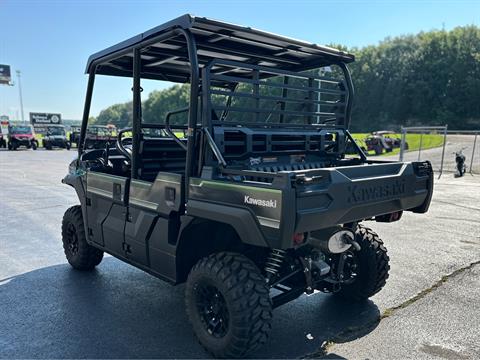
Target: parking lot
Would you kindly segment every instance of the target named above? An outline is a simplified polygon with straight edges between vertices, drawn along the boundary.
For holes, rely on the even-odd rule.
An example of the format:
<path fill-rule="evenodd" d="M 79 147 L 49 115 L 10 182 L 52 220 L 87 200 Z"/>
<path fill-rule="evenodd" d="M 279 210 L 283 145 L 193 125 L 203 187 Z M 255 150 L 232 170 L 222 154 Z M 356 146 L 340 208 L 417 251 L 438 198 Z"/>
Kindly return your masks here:
<path fill-rule="evenodd" d="M 0 149 L 0 358 L 202 358 L 208 356 L 195 340 L 184 311 L 183 286 L 173 287 L 111 257 L 106 257 L 95 272 L 81 274 L 71 269 L 64 258 L 60 235 L 61 216 L 68 207 L 77 203 L 75 192 L 60 181 L 76 151 L 33 151 L 21 150 L 13 152 Z M 269 342 L 252 356 L 263 358 L 319 357 L 370 358 L 480 358 L 480 335 L 478 319 L 480 314 L 480 175 L 469 175 L 455 180 L 452 173 L 445 173 L 436 183 L 430 211 L 422 216 L 406 212 L 401 221 L 392 224 L 368 223 L 385 241 L 391 260 L 390 277 L 384 290 L 364 304 L 347 304 L 326 293 L 305 296 L 276 310 Z"/>

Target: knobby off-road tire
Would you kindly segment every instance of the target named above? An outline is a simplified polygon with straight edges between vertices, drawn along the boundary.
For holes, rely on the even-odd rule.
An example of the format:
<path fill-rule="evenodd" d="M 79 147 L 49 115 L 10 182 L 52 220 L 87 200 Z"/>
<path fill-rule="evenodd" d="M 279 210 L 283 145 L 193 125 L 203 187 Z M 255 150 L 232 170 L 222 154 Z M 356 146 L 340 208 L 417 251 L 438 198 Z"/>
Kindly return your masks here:
<path fill-rule="evenodd" d="M 379 236 L 369 228 L 359 225 L 355 233 L 355 239 L 362 249 L 353 253 L 356 258 L 357 268 L 355 271 L 357 276 L 354 282 L 343 286 L 336 294 L 344 298 L 359 301 L 364 300 L 372 296 L 381 290 L 386 283 L 389 273 L 389 258 L 387 254 L 387 250 Z"/>
<path fill-rule="evenodd" d="M 68 261 L 72 267 L 78 270 L 93 270 L 102 260 L 104 252 L 87 244 L 81 206 L 77 205 L 72 207 L 71 207 L 65 212 L 62 223 L 62 238 L 64 251 Z"/>
<path fill-rule="evenodd" d="M 223 252 L 201 259 L 191 270 L 186 283 L 186 310 L 194 331 L 202 346 L 215 357 L 228 358 L 236 358 L 243 357 L 265 343 L 271 328 L 272 304 L 264 278 L 255 264 L 245 256 L 235 253 Z"/>

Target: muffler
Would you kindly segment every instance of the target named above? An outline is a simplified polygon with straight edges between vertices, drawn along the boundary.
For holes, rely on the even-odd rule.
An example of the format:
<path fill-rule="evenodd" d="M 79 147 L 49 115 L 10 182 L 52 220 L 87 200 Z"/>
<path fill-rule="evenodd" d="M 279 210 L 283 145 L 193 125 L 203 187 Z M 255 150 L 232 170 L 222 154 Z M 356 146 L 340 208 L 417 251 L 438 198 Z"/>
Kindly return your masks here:
<path fill-rule="evenodd" d="M 311 245 L 325 252 L 333 254 L 337 254 L 342 253 L 346 251 L 352 247 L 356 250 L 360 250 L 360 246 L 354 239 L 354 232 L 350 229 L 339 226 L 331 227 L 311 232 L 308 241 Z"/>

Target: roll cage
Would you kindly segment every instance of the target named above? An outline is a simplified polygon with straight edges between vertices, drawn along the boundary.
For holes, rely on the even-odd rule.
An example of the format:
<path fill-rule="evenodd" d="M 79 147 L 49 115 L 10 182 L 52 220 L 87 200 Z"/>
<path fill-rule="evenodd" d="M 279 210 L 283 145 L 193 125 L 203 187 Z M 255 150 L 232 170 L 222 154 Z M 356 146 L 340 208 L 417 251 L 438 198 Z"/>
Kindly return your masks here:
<path fill-rule="evenodd" d="M 196 145 L 200 142 L 210 150 L 206 151 L 224 167 L 226 162 L 218 145 L 213 138 L 217 133 L 216 129 L 240 125 L 245 128 L 295 130 L 316 129 L 343 129 L 349 138 L 348 130 L 353 97 L 353 86 L 347 63 L 354 61 L 353 55 L 334 49 L 276 35 L 254 29 L 189 15 L 185 15 L 93 55 L 89 58 L 86 69 L 89 76 L 78 150 L 80 156 L 83 152 L 94 84 L 96 74 L 129 77 L 133 77 L 133 109 L 131 175 L 133 179 L 138 178 L 139 148 L 143 128 L 162 128 L 175 139 L 168 125 L 141 123 L 141 92 L 140 79 L 153 79 L 190 84 L 189 108 L 181 111 L 188 111 L 185 175 L 186 190 L 188 190 L 188 178 L 194 174 L 197 159 L 205 160 L 204 148 Z M 337 64 L 345 76 L 338 90 L 321 89 L 313 84 L 329 83 L 337 80 L 307 72 L 319 67 Z M 226 121 L 226 114 L 236 112 L 250 112 L 256 121 L 239 124 Z M 255 105 L 239 108 L 231 105 L 232 98 L 243 97 L 251 97 Z M 262 95 L 260 88 L 264 86 L 277 87 L 281 92 L 280 96 Z M 333 104 L 315 97 L 325 93 L 337 94 L 340 98 Z M 288 90 L 305 91 L 306 97 L 301 100 L 287 98 Z M 322 112 L 314 109 L 319 104 L 338 107 L 336 111 Z M 253 87 L 251 95 L 236 89 L 241 82 Z M 303 104 L 302 111 L 287 110 L 288 104 L 296 101 Z M 226 96 L 227 100 L 224 105 L 215 104 L 211 98 L 215 96 Z M 273 109 L 262 109 L 262 101 L 272 101 L 279 105 Z M 288 79 L 300 78 L 308 84 L 298 85 L 289 84 Z M 285 122 L 286 117 L 301 117 L 303 121 Z M 273 77 L 282 78 L 283 82 L 266 83 Z M 307 133 L 305 139 L 310 145 L 315 143 Z M 327 120 L 335 114 L 335 124 L 331 125 Z M 217 111 L 221 111 L 221 116 L 212 116 Z M 274 150 L 269 144 L 267 153 Z M 317 142 L 327 142 L 324 137 Z M 257 122 L 263 116 L 266 121 Z M 270 121 L 273 115 L 277 121 Z"/>

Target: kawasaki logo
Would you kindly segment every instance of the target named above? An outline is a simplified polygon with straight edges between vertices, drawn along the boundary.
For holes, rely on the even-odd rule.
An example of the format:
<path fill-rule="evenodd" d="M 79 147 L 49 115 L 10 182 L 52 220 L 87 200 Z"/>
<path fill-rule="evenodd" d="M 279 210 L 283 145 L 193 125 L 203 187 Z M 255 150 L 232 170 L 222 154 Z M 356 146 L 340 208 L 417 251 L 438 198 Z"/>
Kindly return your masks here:
<path fill-rule="evenodd" d="M 245 195 L 244 199 L 244 203 L 258 206 L 272 208 L 276 208 L 277 206 L 277 200 L 267 200 L 251 198 L 250 196 L 246 195 Z"/>
<path fill-rule="evenodd" d="M 357 185 L 349 186 L 349 196 L 347 200 L 350 203 L 366 202 L 376 200 L 387 198 L 403 194 L 405 191 L 405 180 L 399 181 L 398 180 L 393 183 L 383 185 L 371 186 L 367 186 Z"/>

